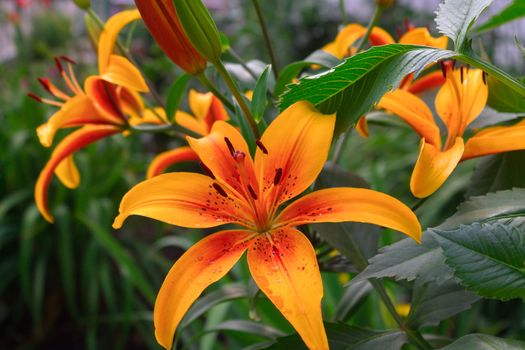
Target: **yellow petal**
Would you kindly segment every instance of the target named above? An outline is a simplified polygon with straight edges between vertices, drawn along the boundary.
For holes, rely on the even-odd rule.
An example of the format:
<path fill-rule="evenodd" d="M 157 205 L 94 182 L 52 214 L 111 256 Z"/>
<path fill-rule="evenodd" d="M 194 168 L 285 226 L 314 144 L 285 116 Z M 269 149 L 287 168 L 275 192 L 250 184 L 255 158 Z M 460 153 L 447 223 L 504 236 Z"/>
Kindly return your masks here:
<path fill-rule="evenodd" d="M 175 149 L 163 152 L 157 155 L 153 160 L 149 166 L 147 172 L 147 179 L 151 178 L 161 174 L 169 167 L 175 164 L 180 162 L 191 161 L 198 161 L 199 159 L 196 153 L 189 147 L 180 147 Z"/>
<path fill-rule="evenodd" d="M 148 92 L 149 89 L 140 71 L 127 59 L 121 56 L 115 55 L 111 55 L 107 66 L 103 72 L 101 72 L 100 78 L 106 81 L 119 86 L 125 87 L 132 90 L 142 92 Z"/>
<path fill-rule="evenodd" d="M 455 168 L 461 159 L 464 149 L 464 143 L 462 138 L 458 137 L 452 147 L 446 151 L 442 151 L 435 146 L 422 139 L 420 145 L 420 153 L 411 177 L 410 186 L 413 195 L 419 198 L 423 198 L 428 196 L 435 192 L 446 180 Z"/>
<path fill-rule="evenodd" d="M 520 125 L 490 127 L 472 136 L 465 144 L 465 149 L 462 160 L 478 157 L 486 155 L 525 149 L 525 124 L 518 124 Z"/>
<path fill-rule="evenodd" d="M 55 170 L 55 174 L 58 178 L 67 188 L 72 189 L 77 188 L 80 182 L 80 175 L 77 167 L 76 166 L 72 155 L 68 157 L 61 161 Z"/>
<path fill-rule="evenodd" d="M 386 194 L 368 189 L 350 188 L 331 188 L 312 192 L 297 200 L 284 209 L 276 221 L 277 225 L 296 226 L 309 223 L 330 222 L 344 222 L 349 221 L 375 224 L 402 232 L 419 242 L 421 237 L 421 227 L 416 216 L 408 207 L 398 200 Z"/>
<path fill-rule="evenodd" d="M 64 159 L 70 156 L 78 150 L 100 139 L 122 131 L 121 129 L 112 125 L 87 125 L 75 131 L 63 139 L 54 150 L 49 160 L 40 174 L 35 185 L 35 201 L 38 209 L 44 218 L 49 222 L 53 222 L 54 219 L 49 210 L 47 203 L 47 198 L 48 190 L 54 171 Z"/>
<path fill-rule="evenodd" d="M 205 93 L 200 93 L 193 89 L 192 88 L 189 92 L 188 100 L 190 109 L 194 116 L 197 120 L 204 121 L 207 115 L 211 105 L 212 101 L 213 94 L 211 92 Z"/>
<path fill-rule="evenodd" d="M 265 233 L 256 238 L 248 251 L 247 258 L 250 271 L 257 285 L 297 331 L 309 349 L 323 350 L 328 348 L 328 343 L 322 320 L 321 307 L 321 301 L 323 294 L 323 287 L 315 252 L 309 240 L 300 232 L 292 228 L 283 228 L 269 233 Z"/>
<path fill-rule="evenodd" d="M 399 89 L 394 91 L 386 93 L 381 99 L 378 106 L 399 116 L 415 130 L 420 136 L 424 138 L 430 143 L 439 147 L 441 143 L 439 129 L 434 120 L 432 113 L 424 101 L 418 97 L 404 90 Z"/>
<path fill-rule="evenodd" d="M 176 111 L 175 118 L 176 123 L 191 131 L 200 135 L 204 136 L 208 134 L 207 125 L 203 120 L 199 120 L 187 113 L 182 111 Z"/>
<path fill-rule="evenodd" d="M 429 33 L 427 27 L 418 27 L 408 31 L 400 38 L 399 43 L 402 44 L 407 44 L 429 46 L 444 49 L 446 49 L 448 44 L 448 39 L 446 36 L 434 37 Z"/>
<path fill-rule="evenodd" d="M 120 85 L 117 89 L 118 98 L 120 102 L 123 113 L 131 117 L 139 117 L 143 113 L 145 108 L 141 95 L 134 90 L 131 90 L 121 86 Z M 163 110 L 160 107 L 159 110 Z"/>
<path fill-rule="evenodd" d="M 371 46 L 377 46 L 381 45 L 392 44 L 396 42 L 393 38 L 388 32 L 383 29 L 379 27 L 374 27 L 371 32 L 370 35 L 369 39 Z"/>
<path fill-rule="evenodd" d="M 281 113 L 268 127 L 262 136 L 261 141 L 268 153 L 266 154 L 258 147 L 255 158 L 255 167 L 268 206 L 275 207 L 281 203 L 302 193 L 318 176 L 327 158 L 333 134 L 335 122 L 335 114 L 328 115 L 320 113 L 313 105 L 305 101 L 301 101 L 294 104 Z"/>
<path fill-rule="evenodd" d="M 361 25 L 357 24 L 349 24 L 339 32 L 335 40 L 337 47 L 337 55 L 334 55 L 340 59 L 341 59 L 349 55 L 350 51 L 350 47 L 360 38 L 365 34 L 366 28 Z"/>
<path fill-rule="evenodd" d="M 174 335 L 179 322 L 192 304 L 208 286 L 226 275 L 246 250 L 248 242 L 254 232 L 239 230 L 231 231 L 222 231 L 211 235 L 203 239 L 194 245 L 176 261 L 163 282 L 155 303 L 154 312 L 155 335 L 158 342 L 166 349 L 171 349 Z"/>
<path fill-rule="evenodd" d="M 230 223 L 235 223 L 245 226 L 250 226 L 251 219 L 244 203 L 237 200 L 227 188 L 219 187 L 210 177 L 199 174 L 178 172 L 160 175 L 144 181 L 134 186 L 123 198 L 120 204 L 119 213 L 113 224 L 113 228 L 120 228 L 127 217 L 131 215 L 140 215 L 178 226 L 200 228 L 213 227 Z"/>
<path fill-rule="evenodd" d="M 110 63 L 110 58 L 112 54 L 120 31 L 128 24 L 133 21 L 141 18 L 138 10 L 134 9 L 119 12 L 108 19 L 100 35 L 98 45 L 98 59 L 99 71 L 101 74 L 105 73 L 107 68 Z"/>
<path fill-rule="evenodd" d="M 131 115 L 130 119 L 128 120 L 129 124 L 133 125 L 150 124 L 165 124 L 166 119 L 166 113 L 164 109 L 160 107 L 157 107 L 152 109 L 146 109 L 142 111 L 141 115 Z"/>

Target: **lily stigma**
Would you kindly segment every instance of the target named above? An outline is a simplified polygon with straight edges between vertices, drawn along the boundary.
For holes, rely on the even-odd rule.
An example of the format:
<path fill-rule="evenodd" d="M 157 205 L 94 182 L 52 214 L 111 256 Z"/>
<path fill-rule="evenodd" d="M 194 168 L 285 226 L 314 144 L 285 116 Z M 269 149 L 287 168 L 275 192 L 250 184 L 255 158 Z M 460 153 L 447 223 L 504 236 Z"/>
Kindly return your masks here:
<path fill-rule="evenodd" d="M 397 199 L 372 190 L 343 187 L 319 190 L 307 194 L 281 208 L 283 204 L 305 191 L 319 175 L 328 156 L 335 124 L 335 115 L 322 115 L 310 103 L 302 101 L 294 104 L 280 114 L 268 127 L 257 144 L 254 160 L 245 140 L 236 128 L 224 121 L 216 121 L 208 135 L 198 139 L 187 137 L 189 145 L 199 157 L 207 175 L 183 172 L 162 174 L 137 184 L 123 198 L 113 226 L 119 229 L 129 215 L 140 215 L 175 225 L 190 228 L 209 228 L 233 223 L 241 228 L 228 228 L 205 237 L 185 252 L 175 263 L 164 280 L 156 300 L 154 311 L 155 334 L 159 343 L 167 349 L 171 349 L 175 332 L 182 318 L 192 304 L 209 285 L 225 276 L 246 251 L 249 270 L 257 285 L 295 329 L 310 349 L 329 349 L 321 314 L 322 282 L 314 248 L 306 236 L 295 227 L 305 224 L 352 221 L 376 224 L 402 232 L 419 242 L 421 235 L 421 227 L 414 213 Z"/>

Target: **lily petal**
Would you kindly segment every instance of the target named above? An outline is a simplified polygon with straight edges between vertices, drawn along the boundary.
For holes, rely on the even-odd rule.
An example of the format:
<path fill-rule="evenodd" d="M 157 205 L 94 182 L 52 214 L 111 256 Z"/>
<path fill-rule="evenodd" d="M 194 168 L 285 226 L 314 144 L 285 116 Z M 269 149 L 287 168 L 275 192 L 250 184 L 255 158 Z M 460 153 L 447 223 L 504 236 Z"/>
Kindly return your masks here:
<path fill-rule="evenodd" d="M 355 128 L 358 133 L 361 137 L 366 138 L 369 136 L 368 123 L 365 116 L 362 116 L 358 121 Z"/>
<path fill-rule="evenodd" d="M 444 84 L 445 80 L 441 71 L 436 71 L 424 75 L 411 83 L 408 88 L 409 92 L 416 95 L 429 90 L 440 87 Z"/>
<path fill-rule="evenodd" d="M 415 214 L 404 204 L 395 198 L 380 192 L 367 189 L 353 188 L 330 188 L 312 192 L 297 200 L 284 209 L 276 220 L 276 225 L 296 226 L 309 223 L 330 222 L 343 222 L 350 221 L 374 224 L 394 229 L 404 233 L 415 240 L 419 242 L 421 238 L 421 227 Z"/>
<path fill-rule="evenodd" d="M 55 170 L 55 174 L 62 183 L 68 188 L 73 189 L 77 188 L 80 182 L 80 174 L 76 166 L 72 155 L 67 157 L 62 161 L 59 164 Z"/>
<path fill-rule="evenodd" d="M 446 151 L 442 151 L 434 145 L 426 142 L 422 139 L 420 145 L 420 153 L 412 174 L 410 182 L 410 187 L 412 192 L 415 197 L 422 198 L 429 196 L 437 190 L 446 180 L 458 164 L 462 157 L 464 149 L 464 143 L 462 138 L 458 137 L 452 147 Z"/>
<path fill-rule="evenodd" d="M 119 213 L 113 224 L 113 228 L 120 228 L 127 217 L 131 215 L 140 215 L 178 226 L 200 228 L 213 227 L 230 223 L 235 223 L 245 226 L 249 226 L 250 218 L 244 203 L 237 200 L 228 188 L 215 189 L 214 185 L 218 186 L 214 180 L 207 176 L 194 173 L 177 172 L 160 175 L 144 181 L 136 185 L 126 193 L 120 204 Z"/>
<path fill-rule="evenodd" d="M 133 21 L 140 19 L 140 12 L 137 9 L 121 11 L 109 18 L 105 25 L 103 30 L 100 35 L 98 45 L 98 58 L 99 72 L 102 74 L 106 72 L 108 65 L 110 65 L 110 58 L 113 52 L 119 34 L 123 27 Z"/>
<path fill-rule="evenodd" d="M 193 89 L 190 89 L 188 96 L 189 106 L 191 111 L 193 115 L 197 120 L 204 121 L 207 115 L 210 108 L 212 102 L 212 98 L 213 94 L 211 92 L 205 93 L 200 93 Z"/>
<path fill-rule="evenodd" d="M 462 160 L 493 154 L 505 152 L 525 149 L 525 124 L 509 126 L 498 126 L 488 128 L 474 135 L 466 142 Z"/>
<path fill-rule="evenodd" d="M 199 135 L 205 136 L 208 132 L 207 126 L 205 122 L 197 119 L 193 116 L 183 111 L 178 110 L 175 114 L 175 119 L 176 123 L 193 132 Z"/>
<path fill-rule="evenodd" d="M 317 350 L 328 349 L 328 344 L 321 313 L 321 301 L 323 294 L 323 287 L 315 252 L 310 242 L 302 233 L 295 229 L 287 227 L 265 233 L 255 239 L 248 251 L 247 258 L 250 271 L 257 285 L 298 332 L 308 348 Z"/>
<path fill-rule="evenodd" d="M 100 74 L 100 78 L 115 85 L 122 86 L 135 91 L 144 92 L 148 92 L 149 89 L 141 73 L 136 66 L 131 63 L 128 59 L 118 55 L 110 55 L 109 62 L 104 72 Z"/>
<path fill-rule="evenodd" d="M 340 31 L 336 37 L 335 42 L 337 46 L 336 57 L 342 59 L 349 55 L 351 47 L 355 42 L 365 34 L 366 28 L 359 24 L 349 24 Z"/>
<path fill-rule="evenodd" d="M 52 145 L 55 134 L 60 128 L 64 128 L 78 126 L 85 124 L 103 124 L 108 122 L 95 107 L 92 100 L 87 95 L 77 95 L 64 103 L 64 104 L 48 121 L 37 128 L 37 133 L 41 144 L 45 147 L 49 147 Z"/>
<path fill-rule="evenodd" d="M 154 310 L 155 335 L 158 342 L 166 349 L 171 349 L 175 331 L 182 318 L 192 304 L 209 285 L 225 276 L 242 255 L 248 246 L 248 241 L 254 232 L 241 230 L 217 232 L 203 239 L 194 245 L 177 260 L 165 278 L 156 300 Z"/>
<path fill-rule="evenodd" d="M 424 101 L 418 97 L 404 90 L 399 89 L 394 91 L 386 93 L 381 99 L 378 104 L 378 106 L 399 116 L 415 130 L 420 136 L 424 138 L 430 143 L 439 147 L 441 143 L 439 129 L 434 120 L 432 113 Z"/>
<path fill-rule="evenodd" d="M 180 147 L 175 149 L 166 151 L 159 154 L 155 157 L 149 166 L 147 172 L 147 179 L 157 176 L 164 172 L 168 167 L 172 165 L 180 162 L 191 161 L 198 161 L 199 159 L 196 153 L 189 147 Z"/>
<path fill-rule="evenodd" d="M 369 40 L 371 46 L 376 46 L 390 44 L 396 43 L 394 39 L 388 32 L 381 28 L 376 26 L 372 30 L 370 34 Z"/>
<path fill-rule="evenodd" d="M 253 162 L 246 142 L 238 130 L 229 124 L 223 121 L 217 121 L 208 135 L 198 139 L 187 137 L 190 146 L 198 155 L 201 160 L 211 172 L 216 177 L 236 191 L 241 197 L 250 198 L 250 195 L 246 193 L 246 185 L 250 185 L 253 191 L 258 192 L 258 185 L 253 167 Z M 245 157 L 243 164 L 243 174 L 239 169 L 239 165 L 232 155 L 236 152 L 242 152 Z"/>
<path fill-rule="evenodd" d="M 117 86 L 106 81 L 97 76 L 90 76 L 85 81 L 84 86 L 87 96 L 92 100 L 100 115 L 108 121 L 106 122 L 118 125 L 122 125 L 126 123 L 126 119 L 123 114 L 117 90 Z"/>
<path fill-rule="evenodd" d="M 426 27 L 417 27 L 405 33 L 399 40 L 399 44 L 407 44 L 429 46 L 444 49 L 446 49 L 448 44 L 448 40 L 447 36 L 434 37 L 431 35 Z"/>
<path fill-rule="evenodd" d="M 121 131 L 121 129 L 112 125 L 87 125 L 75 131 L 63 139 L 57 146 L 53 152 L 48 162 L 38 177 L 35 187 L 35 199 L 37 207 L 46 220 L 52 223 L 54 219 L 49 210 L 47 203 L 47 195 L 50 182 L 53 174 L 55 170 L 63 160 L 71 155 L 78 150 L 102 138 L 112 135 Z"/>
<path fill-rule="evenodd" d="M 301 101 L 294 104 L 281 113 L 268 127 L 260 140 L 267 150 L 267 155 L 258 147 L 255 158 L 255 167 L 268 205 L 275 207 L 281 203 L 302 193 L 318 176 L 327 158 L 333 134 L 335 122 L 335 114 L 328 115 L 320 113 L 313 105 L 305 101 Z"/>

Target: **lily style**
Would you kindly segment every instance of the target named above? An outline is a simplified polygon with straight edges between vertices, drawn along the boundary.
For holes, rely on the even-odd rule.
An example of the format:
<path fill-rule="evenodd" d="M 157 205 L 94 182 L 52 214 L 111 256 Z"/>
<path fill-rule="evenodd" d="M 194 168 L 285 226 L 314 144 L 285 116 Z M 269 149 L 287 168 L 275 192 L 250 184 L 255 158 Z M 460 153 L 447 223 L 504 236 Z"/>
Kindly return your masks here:
<path fill-rule="evenodd" d="M 125 25 L 141 17 L 137 10 L 119 12 L 108 20 L 100 36 L 98 44 L 98 57 L 99 75 L 87 76 L 82 89 L 75 76 L 71 59 L 63 56 L 56 58 L 56 64 L 61 75 L 70 92 L 59 89 L 48 78 L 40 78 L 39 81 L 44 89 L 56 99 L 43 98 L 32 93 L 28 95 L 38 101 L 59 107 L 58 111 L 45 123 L 36 129 L 41 145 L 51 148 L 56 132 L 61 129 L 80 127 L 67 136 L 56 146 L 48 162 L 40 174 L 35 187 L 35 199 L 38 209 L 47 221 L 53 222 L 53 218 L 47 205 L 47 191 L 54 172 L 67 188 L 76 188 L 80 181 L 80 175 L 73 159 L 74 152 L 102 138 L 125 131 L 129 125 L 150 121 L 153 112 L 145 109 L 139 92 L 147 92 L 148 88 L 139 70 L 126 58 L 113 53 L 118 34 Z"/>
<path fill-rule="evenodd" d="M 442 144 L 442 137 L 438 124 L 434 118 L 430 109 L 422 99 L 407 91 L 400 89 L 384 94 L 377 107 L 382 108 L 399 116 L 413 128 L 421 137 L 419 155 L 410 180 L 410 187 L 414 196 L 421 198 L 427 197 L 437 190 L 446 180 L 460 162 L 468 159 L 496 153 L 525 149 L 525 124 L 520 122 L 512 126 L 497 126 L 475 131 L 471 137 L 465 142 L 465 133 L 469 125 L 480 115 L 486 104 L 488 96 L 488 90 L 485 73 L 480 69 L 455 68 L 450 64 L 442 64 L 443 71 L 446 81 L 436 95 L 435 105 L 438 116 L 446 127 L 447 132 L 444 144 Z"/>
<path fill-rule="evenodd" d="M 198 135 L 203 136 L 209 134 L 215 121 L 222 120 L 228 120 L 229 117 L 221 101 L 214 95 L 210 92 L 206 93 L 200 93 L 193 89 L 189 91 L 188 101 L 191 114 L 178 110 L 175 114 L 175 122 L 180 125 Z M 156 176 L 164 172 L 170 166 L 179 162 L 190 161 L 198 161 L 199 159 L 196 153 L 188 145 L 176 148 L 160 153 L 153 159 L 148 168 L 146 177 L 149 178 Z"/>
<path fill-rule="evenodd" d="M 164 281 L 157 297 L 154 309 L 155 334 L 158 341 L 164 348 L 171 349 L 175 332 L 180 321 L 191 305 L 209 285 L 225 276 L 246 251 L 249 270 L 257 285 L 295 329 L 310 349 L 329 349 L 321 315 L 322 282 L 314 248 L 308 239 L 297 227 L 306 224 L 351 221 L 370 223 L 400 231 L 418 241 L 421 237 L 421 227 L 414 213 L 397 199 L 372 190 L 342 187 L 314 191 L 288 203 L 307 189 L 319 175 L 328 156 L 335 124 L 335 115 L 320 114 L 309 102 L 300 101 L 289 107 L 274 120 L 256 143 L 255 160 L 250 154 L 248 145 L 238 130 L 223 120 L 215 122 L 209 134 L 199 139 L 188 137 L 189 145 L 200 158 L 206 175 L 186 172 L 162 174 L 138 184 L 123 197 L 113 228 L 120 228 L 127 217 L 133 215 L 149 217 L 166 223 L 189 228 L 207 228 L 230 224 L 240 226 L 225 229 L 206 237 L 187 250 L 174 264 Z"/>

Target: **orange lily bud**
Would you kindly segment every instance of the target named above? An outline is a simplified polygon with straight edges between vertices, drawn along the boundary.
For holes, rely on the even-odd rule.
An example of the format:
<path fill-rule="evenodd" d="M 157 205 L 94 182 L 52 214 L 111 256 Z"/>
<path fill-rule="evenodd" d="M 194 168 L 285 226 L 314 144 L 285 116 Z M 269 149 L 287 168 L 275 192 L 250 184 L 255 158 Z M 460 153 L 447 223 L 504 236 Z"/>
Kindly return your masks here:
<path fill-rule="evenodd" d="M 207 63 L 205 59 L 193 46 L 184 31 L 178 17 L 172 0 L 135 0 L 136 5 L 149 31 L 164 52 L 171 60 L 185 71 L 193 75 L 200 73 L 205 69 Z"/>
<path fill-rule="evenodd" d="M 88 10 L 91 6 L 91 1 L 89 0 L 73 0 L 76 6 L 83 10 Z"/>
<path fill-rule="evenodd" d="M 179 16 L 184 31 L 194 46 L 205 58 L 211 62 L 218 62 L 222 51 L 222 45 L 219 31 L 208 10 L 201 0 L 174 0 L 174 5 Z"/>

